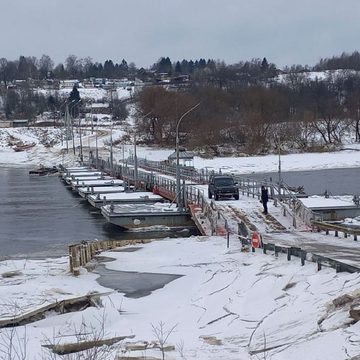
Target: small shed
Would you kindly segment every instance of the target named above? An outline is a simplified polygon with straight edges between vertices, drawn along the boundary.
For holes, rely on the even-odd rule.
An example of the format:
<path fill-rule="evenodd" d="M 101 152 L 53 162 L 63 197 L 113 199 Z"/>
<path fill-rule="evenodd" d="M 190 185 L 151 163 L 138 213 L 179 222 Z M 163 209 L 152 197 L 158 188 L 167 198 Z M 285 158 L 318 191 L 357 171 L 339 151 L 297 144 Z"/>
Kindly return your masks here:
<path fill-rule="evenodd" d="M 111 112 L 110 104 L 108 103 L 92 103 L 90 106 L 91 112 L 94 114 L 110 114 Z"/>
<path fill-rule="evenodd" d="M 188 151 L 184 148 L 180 148 L 179 151 L 179 163 L 185 166 L 193 166 L 194 156 L 193 152 L 189 151 Z M 175 150 L 173 153 L 168 156 L 168 160 L 174 163 L 176 163 L 177 158 L 177 154 Z"/>
<path fill-rule="evenodd" d="M 12 121 L 12 126 L 15 127 L 27 127 L 29 123 L 28 119 L 15 119 L 13 120 Z"/>
<path fill-rule="evenodd" d="M 10 120 L 0 120 L 0 128 L 8 128 L 12 127 L 12 121 Z"/>

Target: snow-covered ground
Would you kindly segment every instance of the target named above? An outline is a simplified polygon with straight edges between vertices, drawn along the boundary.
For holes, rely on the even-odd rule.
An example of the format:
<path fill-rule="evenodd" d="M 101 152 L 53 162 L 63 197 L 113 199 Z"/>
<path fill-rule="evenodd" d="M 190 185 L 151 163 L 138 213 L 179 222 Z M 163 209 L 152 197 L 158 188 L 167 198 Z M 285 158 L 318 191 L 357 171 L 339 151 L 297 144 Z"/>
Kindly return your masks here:
<path fill-rule="evenodd" d="M 0 164 L 6 164 L 18 166 L 35 165 L 42 163 L 59 164 L 64 156 L 65 163 L 75 161 L 76 157 L 66 153 L 66 142 L 61 143 L 61 130 L 57 128 L 31 128 L 27 129 L 19 128 L 0 129 Z M 347 150 L 331 152 L 293 154 L 281 155 L 280 159 L 282 171 L 294 171 L 360 167 L 360 144 L 347 145 Z M 212 170 L 246 174 L 278 171 L 279 158 L 277 154 L 260 156 L 229 157 L 208 159 L 194 157 L 194 166 L 199 169 L 204 168 Z M 160 149 L 137 145 L 137 157 L 157 161 L 166 160 L 170 154 L 174 152 L 174 149 Z M 109 156 L 110 127 L 103 128 L 106 123 L 100 123 L 97 129 L 100 133 L 98 140 L 98 146 L 104 157 Z M 114 156 L 117 161 L 121 161 L 134 153 L 134 144 L 129 144 L 114 146 Z M 11 136 L 25 143 L 35 142 L 37 146 L 24 152 L 15 153 L 8 143 Z M 88 130 L 86 134 L 82 133 L 82 141 L 86 155 L 89 148 L 95 149 L 96 135 Z M 112 136 L 114 141 L 120 138 L 123 133 L 120 127 L 113 127 Z M 49 148 L 42 144 L 44 137 L 55 144 Z M 79 148 L 80 140 L 79 133 L 75 133 L 75 148 Z M 72 149 L 72 139 L 68 145 Z M 108 146 L 104 151 L 104 144 Z"/>
<path fill-rule="evenodd" d="M 328 267 L 317 273 L 316 264 L 308 262 L 302 267 L 298 258 L 288 262 L 283 255 L 242 252 L 239 241 L 235 235 L 230 235 L 230 248 L 226 248 L 226 239 L 221 237 L 199 237 L 168 239 L 129 247 L 129 251 L 113 251 L 100 254 L 115 259 L 104 264 L 109 270 L 158 274 L 173 274 L 182 276 L 145 296 L 136 299 L 97 284 L 98 274 L 83 269 L 78 277 L 70 275 L 67 258 L 39 260 L 9 260 L 0 262 L 0 321 L 60 300 L 88 294 L 95 291 L 107 294 L 102 297 L 102 305 L 63 314 L 48 312 L 44 318 L 23 326 L 0 329 L 0 356 L 7 359 L 11 345 L 19 351 L 26 349 L 27 356 L 22 359 L 56 359 L 61 357 L 49 356 L 41 346 L 50 343 L 60 344 L 78 342 L 80 338 L 89 340 L 134 334 L 134 338 L 121 341 L 117 349 L 124 359 L 134 355 L 127 350 L 126 343 L 158 340 L 156 333 L 162 325 L 168 343 L 176 346 L 175 350 L 167 353 L 166 359 L 270 359 L 274 360 L 321 359 L 331 360 L 348 359 L 360 353 L 360 323 L 351 322 L 348 304 L 334 306 L 333 301 L 343 294 L 350 294 L 355 298 L 359 297 L 360 274 L 337 273 Z M 58 143 L 48 148 L 41 136 L 47 129 L 0 129 L 0 164 L 4 166 L 52 165 L 64 162 L 68 164 L 75 163 L 77 156 L 64 152 L 65 144 L 61 146 L 59 129 L 48 131 L 47 137 L 57 139 Z M 240 201 L 220 201 L 216 204 L 224 211 L 242 211 L 268 240 L 313 246 L 326 245 L 335 249 L 339 241 L 356 258 L 359 250 L 357 242 L 316 233 L 302 232 L 306 228 L 293 229 L 290 218 L 283 216 L 281 209 L 269 203 L 269 212 L 285 229 L 281 232 L 263 217 L 258 199 L 242 196 Z M 358 150 L 350 150 L 332 153 L 285 155 L 281 157 L 283 170 L 306 170 L 315 168 L 354 167 L 359 165 Z M 278 157 L 270 156 L 214 159 L 207 160 L 195 158 L 195 166 L 201 168 L 208 167 L 241 173 L 276 171 Z M 137 147 L 138 156 L 154 160 L 164 160 L 172 151 Z M 10 136 L 25 143 L 36 142 L 36 147 L 16 154 L 8 144 Z M 108 154 L 109 129 L 102 129 L 98 142 L 103 158 Z M 161 358 L 160 350 L 148 349 L 134 352 L 145 359 L 154 356 Z M 84 146 L 95 147 L 95 135 L 89 132 L 83 139 Z M 112 129 L 113 139 L 121 136 L 121 129 Z M 133 151 L 133 145 L 123 147 L 127 155 Z M 115 157 L 122 159 L 122 146 Z M 115 358 L 106 353 L 106 360 Z"/>
<path fill-rule="evenodd" d="M 81 99 L 84 99 L 86 101 L 92 101 L 96 102 L 99 101 L 110 100 L 111 96 L 109 91 L 101 88 L 85 88 L 79 87 L 78 89 Z M 63 98 L 67 98 L 72 90 L 72 88 L 63 88 L 59 90 L 47 90 L 38 88 L 40 89 L 36 89 L 36 92 L 46 96 L 59 94 L 58 95 Z M 124 99 L 128 98 L 133 94 L 135 90 L 134 86 L 124 88 L 122 87 L 116 88 L 115 94 L 118 99 Z"/>
<path fill-rule="evenodd" d="M 241 252 L 238 241 L 231 237 L 229 250 L 223 237 L 202 238 L 194 237 L 185 239 L 166 239 L 139 246 L 129 246 L 133 251 L 107 252 L 101 254 L 113 258 L 105 264 L 110 270 L 158 274 L 173 274 L 182 276 L 144 297 L 133 298 L 101 286 L 96 282 L 97 274 L 83 270 L 79 277 L 70 276 L 66 258 L 44 260 L 40 261 L 28 260 L 5 261 L 0 264 L 0 273 L 18 270 L 17 275 L 2 279 L 0 288 L 1 318 L 8 317 L 58 301 L 94 292 L 107 293 L 102 299 L 103 305 L 65 314 L 49 312 L 44 319 L 15 328 L 14 343 L 16 347 L 26 346 L 21 340 L 26 339 L 27 359 L 41 359 L 41 345 L 52 343 L 58 344 L 78 342 L 79 335 L 88 340 L 134 334 L 134 339 L 126 339 L 118 344 L 118 352 L 127 358 L 136 354 L 145 359 L 151 356 L 161 357 L 159 349 L 149 349 L 130 353 L 127 349 L 127 343 L 140 343 L 158 340 L 154 330 L 163 324 L 165 336 L 169 335 L 167 343 L 175 346 L 175 350 L 168 353 L 166 359 L 192 359 L 201 360 L 220 359 L 261 359 L 284 360 L 321 359 L 332 360 L 347 359 L 360 353 L 360 323 L 351 324 L 348 305 L 335 307 L 333 300 L 345 294 L 359 295 L 360 274 L 336 273 L 332 268 L 317 272 L 315 263 L 307 263 L 303 268 L 297 260 L 288 262 L 285 256 L 264 255 L 260 252 L 252 253 Z M 9 347 L 8 339 L 11 329 L 0 329 L 0 350 Z"/>
<path fill-rule="evenodd" d="M 280 159 L 282 171 L 289 171 L 312 170 L 339 168 L 345 168 L 358 167 L 360 164 L 360 146 L 357 144 L 351 146 L 352 150 L 347 150 L 325 153 L 308 153 L 281 155 Z M 229 158 L 200 159 L 196 157 L 194 161 L 196 167 L 207 167 L 211 169 L 217 170 L 221 168 L 228 172 L 232 172 L 244 174 L 263 172 L 278 172 L 279 159 L 278 155 L 266 155 L 264 156 L 256 156 Z"/>
<path fill-rule="evenodd" d="M 315 71 L 301 72 L 297 74 L 299 77 L 303 77 L 306 82 L 306 80 L 313 81 L 322 81 L 328 78 L 332 78 L 334 79 L 339 78 L 350 75 L 355 75 L 355 76 L 359 74 L 359 71 L 346 69 L 347 70 L 339 69 L 337 70 Z M 283 83 L 281 82 L 289 81 L 293 75 L 294 74 L 288 75 L 290 74 L 279 74 L 275 79 L 280 82 Z"/>
<path fill-rule="evenodd" d="M 351 196 L 337 196 L 339 197 L 333 196 L 329 197 L 319 196 L 309 196 L 311 197 L 300 199 L 300 200 L 305 206 L 311 209 L 316 208 L 316 209 L 323 208 L 327 208 L 348 207 L 354 207 L 355 205 L 353 201 L 353 197 Z"/>

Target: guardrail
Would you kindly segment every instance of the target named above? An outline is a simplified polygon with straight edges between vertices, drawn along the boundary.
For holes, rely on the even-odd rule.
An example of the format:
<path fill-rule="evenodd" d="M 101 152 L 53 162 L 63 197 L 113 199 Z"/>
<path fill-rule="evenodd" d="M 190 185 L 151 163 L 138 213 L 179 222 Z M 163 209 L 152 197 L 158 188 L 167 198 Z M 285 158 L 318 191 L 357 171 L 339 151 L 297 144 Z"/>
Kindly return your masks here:
<path fill-rule="evenodd" d="M 313 227 L 318 230 L 318 231 L 323 230 L 325 231 L 326 235 L 328 235 L 330 231 L 334 231 L 334 237 L 338 237 L 340 232 L 344 234 L 344 238 L 348 238 L 348 235 L 353 235 L 354 239 L 354 241 L 357 241 L 357 239 L 360 234 L 360 229 L 357 229 L 337 224 L 333 224 L 325 222 L 313 220 L 312 223 Z"/>
<path fill-rule="evenodd" d="M 273 251 L 276 258 L 281 253 L 287 254 L 287 260 L 290 261 L 292 256 L 300 258 L 301 265 L 304 266 L 306 261 L 317 263 L 317 270 L 320 271 L 324 267 L 329 267 L 333 268 L 338 272 L 343 272 L 345 271 L 351 273 L 360 272 L 360 268 L 355 266 L 338 261 L 327 257 L 312 253 L 307 252 L 298 247 L 286 246 L 279 245 L 272 243 L 264 243 L 262 247 L 263 253 L 265 254 L 269 251 Z"/>

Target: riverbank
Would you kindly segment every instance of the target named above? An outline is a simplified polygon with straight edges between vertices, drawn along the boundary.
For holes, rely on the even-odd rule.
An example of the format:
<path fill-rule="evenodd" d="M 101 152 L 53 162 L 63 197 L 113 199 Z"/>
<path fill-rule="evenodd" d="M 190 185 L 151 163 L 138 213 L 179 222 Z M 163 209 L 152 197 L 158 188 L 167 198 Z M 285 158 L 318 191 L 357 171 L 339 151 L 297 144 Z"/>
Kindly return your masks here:
<path fill-rule="evenodd" d="M 128 246 L 126 251 L 105 252 L 100 255 L 114 260 L 103 264 L 111 271 L 118 271 L 130 278 L 134 273 L 139 276 L 171 275 L 172 281 L 142 297 L 127 297 L 125 292 L 118 292 L 98 284 L 98 274 L 82 269 L 79 278 L 70 274 L 67 258 L 35 260 L 28 259 L 0 261 L 0 318 L 13 318 L 21 313 L 63 301 L 81 298 L 95 291 L 102 294 L 100 301 L 78 307 L 64 308 L 60 313 L 53 309 L 44 313 L 44 319 L 34 318 L 29 324 L 0 330 L 0 352 L 8 354 L 10 349 L 26 353 L 26 360 L 60 359 L 60 356 L 50 356 L 42 345 L 72 343 L 126 336 L 134 336 L 121 341 L 111 349 L 102 347 L 103 358 L 113 359 L 116 352 L 127 358 L 136 354 L 144 358 L 154 356 L 161 358 L 160 350 L 147 345 L 168 337 L 167 342 L 175 348 L 167 354 L 167 359 L 186 359 L 213 360 L 221 358 L 232 360 L 268 358 L 274 360 L 302 360 L 305 353 L 308 360 L 322 359 L 335 360 L 350 358 L 360 353 L 359 324 L 353 322 L 349 316 L 349 301 L 335 307 L 338 297 L 348 294 L 356 298 L 360 283 L 360 274 L 336 273 L 334 269 L 324 268 L 318 273 L 316 264 L 307 262 L 304 267 L 296 257 L 290 263 L 281 255 L 242 252 L 238 237 L 230 235 L 230 249 L 226 248 L 226 239 L 221 237 L 196 237 L 159 240 L 139 246 Z M 261 206 L 257 199 L 242 197 L 239 201 L 218 201 L 219 208 L 231 217 L 232 211 L 244 212 L 260 232 L 275 242 L 280 240 L 297 242 L 343 244 L 356 253 L 357 245 L 350 239 L 341 239 L 314 233 L 301 233 L 293 228 L 289 217 L 284 216 L 280 208 L 269 204 L 270 214 L 283 225 L 285 230 L 281 235 L 261 214 Z M 56 149 L 37 153 L 36 147 L 26 151 L 20 163 L 15 157 L 13 165 L 33 164 L 39 153 L 50 162 L 55 160 Z M 241 158 L 222 159 L 222 171 L 229 171 Z M 258 168 L 267 166 L 270 158 L 262 157 L 258 159 Z M 158 160 L 165 150 L 161 150 L 153 156 Z M 354 165 L 357 160 L 352 153 L 348 153 Z M 130 352 L 130 347 L 142 350 Z M 0 152 L 0 163 L 5 155 Z"/>
<path fill-rule="evenodd" d="M 48 166 L 62 163 L 69 164 L 74 163 L 79 159 L 78 150 L 80 143 L 80 135 L 75 133 L 75 144 L 76 152 L 74 156 L 72 141 L 69 142 L 69 152 L 66 151 L 66 143 L 61 141 L 60 129 L 56 128 L 30 129 L 9 128 L 0 130 L 0 164 L 10 166 L 32 166 L 42 164 Z M 300 171 L 343 168 L 356 168 L 360 166 L 360 144 L 349 144 L 342 150 L 332 152 L 281 154 L 281 171 Z M 194 166 L 199 169 L 205 169 L 226 172 L 232 172 L 242 174 L 267 173 L 278 171 L 279 159 L 278 153 L 272 155 L 231 157 L 221 157 L 209 159 L 197 157 L 194 158 Z M 96 142 L 98 143 L 99 155 L 106 159 L 109 155 L 110 132 L 100 128 L 98 138 L 90 132 L 82 137 L 82 143 L 84 147 L 84 155 L 88 154 L 89 149 L 95 150 Z M 174 149 L 160 149 L 137 145 L 137 157 L 158 161 L 166 160 Z M 114 159 L 119 162 L 133 154 L 134 147 L 132 143 L 123 145 L 114 146 Z M 34 147 L 22 152 L 14 152 L 9 141 L 10 137 L 15 138 L 24 143 L 36 143 Z M 114 127 L 112 136 L 114 141 L 124 134 L 123 129 Z M 46 146 L 50 140 L 54 145 Z"/>
<path fill-rule="evenodd" d="M 77 334 L 84 332 L 86 339 L 97 337 L 108 338 L 126 335 L 134 335 L 133 339 L 123 341 L 115 346 L 117 352 L 126 356 L 162 357 L 158 349 L 148 349 L 130 353 L 128 343 L 137 345 L 159 340 L 155 330 L 162 326 L 168 343 L 176 348 L 167 354 L 168 359 L 180 359 L 215 360 L 221 357 L 231 360 L 257 359 L 259 355 L 276 360 L 285 359 L 302 360 L 305 353 L 307 359 L 319 359 L 336 360 L 357 355 L 360 351 L 360 323 L 351 324 L 347 305 L 334 307 L 333 300 L 343 295 L 357 291 L 360 285 L 360 274 L 337 273 L 332 269 L 316 270 L 316 264 L 308 263 L 302 268 L 299 259 L 288 262 L 285 255 L 277 257 L 260 253 L 242 253 L 237 239 L 231 238 L 229 250 L 223 237 L 194 237 L 181 239 L 169 239 L 128 247 L 129 251 L 111 251 L 100 254 L 115 259 L 105 264 L 107 268 L 117 271 L 181 275 L 180 277 L 148 295 L 137 299 L 127 297 L 97 284 L 96 274 L 83 270 L 79 278 L 69 275 L 66 258 L 39 261 L 27 260 L 8 261 L 0 263 L 1 274 L 13 272 L 13 276 L 3 277 L 0 289 L 0 312 L 3 316 L 31 310 L 48 302 L 84 295 L 95 291 L 108 294 L 100 299 L 103 305 L 65 314 L 47 313 L 46 318 L 14 329 L 19 339 L 26 339 L 28 359 L 40 359 L 40 354 L 46 354 L 40 345 L 54 342 L 58 344 L 78 342 Z M 0 333 L 2 348 L 6 346 L 4 340 L 10 329 L 2 329 Z"/>

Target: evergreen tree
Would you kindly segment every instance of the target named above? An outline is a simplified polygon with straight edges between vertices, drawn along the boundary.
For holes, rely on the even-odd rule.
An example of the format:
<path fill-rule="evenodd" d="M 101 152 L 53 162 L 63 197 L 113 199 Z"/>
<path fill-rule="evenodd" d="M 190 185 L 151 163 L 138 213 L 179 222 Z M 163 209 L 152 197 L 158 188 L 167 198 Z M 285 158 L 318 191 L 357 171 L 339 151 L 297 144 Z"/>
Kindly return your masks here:
<path fill-rule="evenodd" d="M 188 74 L 192 74 L 194 70 L 194 63 L 191 59 L 188 64 Z"/>
<path fill-rule="evenodd" d="M 119 77 L 127 77 L 129 73 L 129 67 L 125 59 L 124 58 L 119 66 Z"/>
<path fill-rule="evenodd" d="M 70 93 L 68 100 L 68 102 L 79 102 L 81 100 L 79 92 L 75 83 L 72 90 Z"/>
<path fill-rule="evenodd" d="M 69 108 L 71 116 L 74 118 L 79 114 L 79 108 L 81 100 L 79 92 L 75 83 L 72 90 L 70 93 L 68 100 Z"/>
<path fill-rule="evenodd" d="M 264 57 L 261 64 L 261 70 L 262 72 L 266 72 L 269 68 L 269 65 L 267 60 L 266 57 Z"/>
<path fill-rule="evenodd" d="M 29 76 L 29 66 L 27 62 L 27 60 L 24 56 L 20 56 L 19 58 L 18 67 L 18 78 L 21 80 L 26 80 Z"/>
<path fill-rule="evenodd" d="M 199 61 L 199 68 L 204 69 L 206 67 L 206 63 L 205 59 L 202 59 L 202 57 Z"/>
<path fill-rule="evenodd" d="M 187 74 L 189 73 L 188 68 L 188 61 L 184 59 L 183 59 L 181 63 L 181 66 L 182 74 Z"/>
<path fill-rule="evenodd" d="M 175 72 L 177 75 L 182 74 L 182 70 L 181 65 L 179 61 L 177 61 L 175 67 Z"/>
<path fill-rule="evenodd" d="M 65 79 L 67 74 L 66 73 L 64 66 L 62 63 L 59 63 L 54 69 L 53 73 L 55 78 L 58 79 Z"/>
<path fill-rule="evenodd" d="M 172 70 L 172 66 L 171 61 L 169 57 L 162 57 L 157 64 L 156 68 L 158 73 L 164 73 L 171 74 Z"/>
<path fill-rule="evenodd" d="M 115 67 L 112 61 L 113 60 L 106 60 L 104 64 L 104 76 L 108 78 L 113 78 L 115 74 L 114 75 L 115 69 Z"/>

